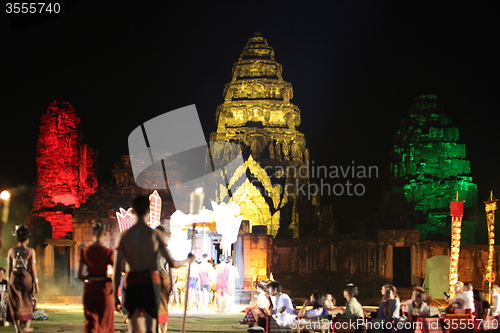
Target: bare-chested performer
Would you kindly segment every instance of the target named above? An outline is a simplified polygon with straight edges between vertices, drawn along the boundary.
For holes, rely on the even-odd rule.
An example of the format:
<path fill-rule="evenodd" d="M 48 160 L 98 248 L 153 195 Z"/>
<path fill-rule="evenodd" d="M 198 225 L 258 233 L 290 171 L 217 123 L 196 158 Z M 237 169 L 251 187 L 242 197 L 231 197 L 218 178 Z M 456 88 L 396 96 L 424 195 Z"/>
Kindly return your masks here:
<path fill-rule="evenodd" d="M 165 247 L 164 236 L 158 231 L 150 228 L 146 223 L 149 213 L 149 197 L 140 194 L 132 199 L 132 207 L 137 217 L 136 224 L 121 234 L 115 254 L 114 280 L 115 303 L 118 307 L 120 303 L 117 294 L 124 260 L 127 264 L 125 309 L 129 312 L 129 333 L 141 333 L 139 322 L 140 312 L 144 314 L 146 325 L 145 333 L 156 333 L 158 325 L 158 313 L 160 298 L 160 276 L 158 270 L 157 260 L 159 252 L 165 258 L 170 266 L 176 268 L 195 260 L 195 256 L 190 254 L 187 259 L 180 261 L 173 260 L 169 250 Z"/>

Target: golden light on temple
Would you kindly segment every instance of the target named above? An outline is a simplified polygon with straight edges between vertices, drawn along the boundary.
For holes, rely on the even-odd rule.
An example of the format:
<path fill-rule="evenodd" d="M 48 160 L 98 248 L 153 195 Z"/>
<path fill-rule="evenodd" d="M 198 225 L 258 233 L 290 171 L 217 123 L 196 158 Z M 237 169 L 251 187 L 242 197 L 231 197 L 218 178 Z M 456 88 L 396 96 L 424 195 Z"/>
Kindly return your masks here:
<path fill-rule="evenodd" d="M 238 179 L 245 175 L 247 169 L 248 171 L 257 178 L 252 182 L 258 182 L 263 187 L 260 189 L 256 187 L 247 178 L 243 184 L 239 185 L 233 193 L 229 201 L 237 203 L 240 207 L 241 215 L 246 219 L 250 221 L 250 227 L 257 225 L 266 225 L 268 228 L 268 234 L 276 237 L 280 224 L 280 210 L 288 201 L 288 194 L 285 188 L 278 185 L 273 186 L 269 177 L 264 169 L 250 155 L 243 165 L 238 168 L 229 181 L 230 187 L 236 183 Z M 218 200 L 222 201 L 228 194 L 226 189 L 221 187 Z M 271 203 L 276 210 L 273 214 L 271 210 L 264 194 L 271 199 Z"/>
<path fill-rule="evenodd" d="M 275 167 L 280 166 L 295 168 L 307 165 L 309 157 L 304 134 L 296 129 L 301 123 L 300 109 L 290 101 L 293 97 L 293 85 L 283 79 L 283 68 L 275 59 L 274 50 L 260 33 L 256 33 L 248 41 L 233 68 L 231 81 L 223 88 L 224 103 L 218 106 L 216 113 L 217 130 L 210 135 L 210 142 L 236 142 L 245 154 L 246 162 L 228 179 L 229 191 L 221 186 L 217 198 L 218 202 L 238 202 L 244 220 L 250 221 L 250 226 L 260 225 L 267 226 L 268 235 L 276 235 L 280 226 L 281 209 L 287 209 L 290 217 L 288 226 L 294 237 L 298 237 L 299 223 L 299 206 L 296 188 L 309 181 L 308 177 L 286 177 L 286 184 L 278 185 L 276 179 L 281 177 Z M 222 145 L 212 149 L 216 169 L 228 164 L 229 154 Z M 304 199 L 301 206 L 306 205 Z"/>
<path fill-rule="evenodd" d="M 497 199 L 493 199 L 493 194 L 494 193 L 490 192 L 490 197 L 489 201 L 485 202 L 485 208 L 487 221 L 488 233 L 488 242 L 489 246 L 488 261 L 486 267 L 485 277 L 484 277 L 486 281 L 493 283 L 496 279 L 495 275 L 493 271 L 494 255 L 495 233 L 494 229 L 495 215 L 495 211 L 497 208 Z"/>
<path fill-rule="evenodd" d="M 458 281 L 458 267 L 460 248 L 461 238 L 462 220 L 464 209 L 464 201 L 458 201 L 458 191 L 457 193 L 457 201 L 450 202 L 450 214 L 452 218 L 451 225 L 451 252 L 450 259 L 449 282 L 449 293 L 452 299 L 455 293 L 454 286 Z"/>

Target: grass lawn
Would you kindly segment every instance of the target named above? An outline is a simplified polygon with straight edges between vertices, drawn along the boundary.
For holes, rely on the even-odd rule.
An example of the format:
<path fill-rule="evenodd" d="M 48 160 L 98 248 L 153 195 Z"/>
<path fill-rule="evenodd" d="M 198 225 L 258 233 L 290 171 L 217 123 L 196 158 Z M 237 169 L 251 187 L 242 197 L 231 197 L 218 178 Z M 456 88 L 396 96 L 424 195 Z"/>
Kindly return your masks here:
<path fill-rule="evenodd" d="M 202 332 L 232 333 L 233 332 L 246 333 L 247 326 L 237 324 L 237 321 L 243 318 L 243 313 L 222 314 L 212 313 L 202 313 L 198 314 L 194 312 L 188 314 L 186 331 L 191 333 Z M 83 315 L 83 310 L 75 309 L 73 310 L 47 310 L 49 319 L 44 321 L 31 321 L 34 328 L 34 332 L 47 333 L 63 332 L 70 333 L 84 333 L 83 324 L 84 320 Z M 171 314 L 168 327 L 168 332 L 180 332 L 182 323 L 182 314 L 179 310 Z M 127 325 L 123 323 L 122 316 L 115 312 L 115 332 L 127 332 Z M 0 332 L 14 332 L 12 325 L 9 327 L 0 327 Z"/>

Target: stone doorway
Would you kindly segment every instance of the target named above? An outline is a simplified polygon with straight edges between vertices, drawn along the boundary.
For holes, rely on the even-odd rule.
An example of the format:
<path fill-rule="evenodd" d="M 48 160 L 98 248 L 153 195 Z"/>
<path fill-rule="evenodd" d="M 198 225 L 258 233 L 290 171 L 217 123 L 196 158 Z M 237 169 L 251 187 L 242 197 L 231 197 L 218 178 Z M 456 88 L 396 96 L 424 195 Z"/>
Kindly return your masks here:
<path fill-rule="evenodd" d="M 43 251 L 43 276 L 46 282 L 52 282 L 56 285 L 68 286 L 74 284 L 78 262 L 77 248 L 75 242 L 70 239 L 60 239 L 56 240 L 52 239 L 47 239 L 45 243 L 46 245 Z"/>
<path fill-rule="evenodd" d="M 56 246 L 54 249 L 54 282 L 58 285 L 65 285 L 70 283 L 70 248 L 67 246 Z"/>
<path fill-rule="evenodd" d="M 393 247 L 393 285 L 398 288 L 405 287 L 412 287 L 411 278 L 411 266 L 412 262 L 411 253 L 411 247 Z"/>

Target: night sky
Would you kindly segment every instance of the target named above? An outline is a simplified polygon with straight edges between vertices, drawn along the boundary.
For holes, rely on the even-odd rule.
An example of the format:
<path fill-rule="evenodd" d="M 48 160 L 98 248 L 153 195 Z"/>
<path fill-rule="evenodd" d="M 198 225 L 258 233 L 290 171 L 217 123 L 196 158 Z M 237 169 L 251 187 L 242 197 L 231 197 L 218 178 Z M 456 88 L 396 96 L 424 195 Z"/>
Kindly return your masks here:
<path fill-rule="evenodd" d="M 340 224 L 348 224 L 353 218 L 353 208 L 368 215 L 379 205 L 393 136 L 415 96 L 421 94 L 436 94 L 460 131 L 460 142 L 467 144 L 467 157 L 471 162 L 473 180 L 479 185 L 479 202 L 487 200 L 490 189 L 500 194 L 498 139 L 499 104 L 497 100 L 499 71 L 498 14 L 493 5 L 428 5 L 403 1 L 398 6 L 387 1 L 345 1 L 302 2 L 212 1 L 183 4 L 179 1 L 98 1 L 61 1 L 66 13 L 46 22 L 33 17 L 8 16 L 2 12 L 0 19 L 2 60 L 1 119 L 2 145 L 0 172 L 0 189 L 32 185 L 36 179 L 35 154 L 39 120 L 51 100 L 60 100 L 72 103 L 82 121 L 86 143 L 98 150 L 99 176 L 102 182 L 110 181 L 112 167 L 127 152 L 128 134 L 141 123 L 165 112 L 195 103 L 206 135 L 215 130 L 215 109 L 222 101 L 223 86 L 231 80 L 231 70 L 247 40 L 256 31 L 261 32 L 275 51 L 277 61 L 283 65 L 283 78 L 293 84 L 295 97 L 291 101 L 301 109 L 302 123 L 298 128 L 305 134 L 314 164 L 331 165 L 377 165 L 380 170 L 380 178 L 365 182 L 367 193 L 361 197 L 328 197 L 322 201 L 333 204 L 336 218 Z"/>

